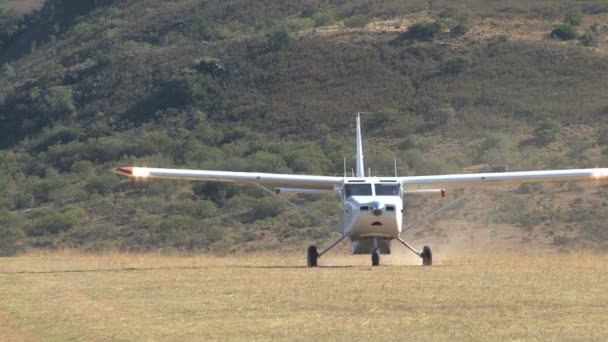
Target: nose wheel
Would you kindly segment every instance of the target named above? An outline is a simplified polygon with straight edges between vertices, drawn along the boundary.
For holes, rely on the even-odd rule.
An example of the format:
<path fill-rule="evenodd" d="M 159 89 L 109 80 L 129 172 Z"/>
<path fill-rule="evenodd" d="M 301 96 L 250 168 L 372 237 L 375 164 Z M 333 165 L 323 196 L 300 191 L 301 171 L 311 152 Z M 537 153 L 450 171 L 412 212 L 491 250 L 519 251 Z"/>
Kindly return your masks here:
<path fill-rule="evenodd" d="M 376 248 L 372 250 L 371 254 L 371 258 L 372 266 L 379 266 L 380 264 L 380 250 Z"/>

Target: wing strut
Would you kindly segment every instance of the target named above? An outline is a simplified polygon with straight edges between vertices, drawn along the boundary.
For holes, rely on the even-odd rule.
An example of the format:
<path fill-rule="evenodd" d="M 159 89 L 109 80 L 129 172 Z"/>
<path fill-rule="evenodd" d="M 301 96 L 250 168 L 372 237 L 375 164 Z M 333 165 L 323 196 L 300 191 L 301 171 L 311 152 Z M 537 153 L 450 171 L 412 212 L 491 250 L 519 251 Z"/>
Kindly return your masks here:
<path fill-rule="evenodd" d="M 479 189 L 474 189 L 464 194 L 457 198 L 445 204 L 439 208 L 430 212 L 430 213 L 415 221 L 404 226 L 402 230 L 402 233 L 409 229 L 413 227 L 424 223 L 430 220 L 436 216 L 442 213 L 458 203 L 462 201 L 468 197 L 479 191 Z"/>

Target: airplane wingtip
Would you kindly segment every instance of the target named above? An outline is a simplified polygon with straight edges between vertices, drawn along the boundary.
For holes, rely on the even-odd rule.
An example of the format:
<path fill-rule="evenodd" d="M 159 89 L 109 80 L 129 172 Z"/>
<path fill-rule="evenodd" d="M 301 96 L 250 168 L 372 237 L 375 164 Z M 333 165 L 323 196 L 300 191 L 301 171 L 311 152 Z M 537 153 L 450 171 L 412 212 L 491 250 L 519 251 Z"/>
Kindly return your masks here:
<path fill-rule="evenodd" d="M 133 175 L 133 167 L 119 167 L 115 169 L 115 172 L 119 174 L 126 175 Z"/>

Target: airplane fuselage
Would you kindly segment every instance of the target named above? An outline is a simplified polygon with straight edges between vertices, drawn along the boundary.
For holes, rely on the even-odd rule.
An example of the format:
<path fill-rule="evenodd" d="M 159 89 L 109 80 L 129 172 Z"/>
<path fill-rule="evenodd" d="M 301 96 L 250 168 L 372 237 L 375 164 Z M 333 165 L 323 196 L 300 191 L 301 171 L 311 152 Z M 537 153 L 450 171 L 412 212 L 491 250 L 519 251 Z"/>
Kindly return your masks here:
<path fill-rule="evenodd" d="M 352 254 L 367 254 L 374 248 L 378 248 L 383 253 L 390 253 L 390 241 L 398 237 L 402 230 L 403 205 L 401 185 L 392 181 L 383 181 L 378 178 L 368 178 L 348 180 L 341 192 L 343 203 L 343 219 L 341 227 L 342 233 L 352 240 Z"/>

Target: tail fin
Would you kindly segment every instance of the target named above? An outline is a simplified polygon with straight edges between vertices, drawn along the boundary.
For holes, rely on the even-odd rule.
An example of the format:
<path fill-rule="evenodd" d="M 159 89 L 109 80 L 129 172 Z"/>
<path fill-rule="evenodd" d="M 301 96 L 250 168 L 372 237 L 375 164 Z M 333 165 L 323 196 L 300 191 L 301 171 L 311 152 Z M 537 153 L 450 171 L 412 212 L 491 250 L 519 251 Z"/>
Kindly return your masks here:
<path fill-rule="evenodd" d="M 357 145 L 356 149 L 357 153 L 356 158 L 356 177 L 365 177 L 364 170 L 364 161 L 362 141 L 361 131 L 360 116 L 361 112 L 357 113 L 356 123 Z"/>

